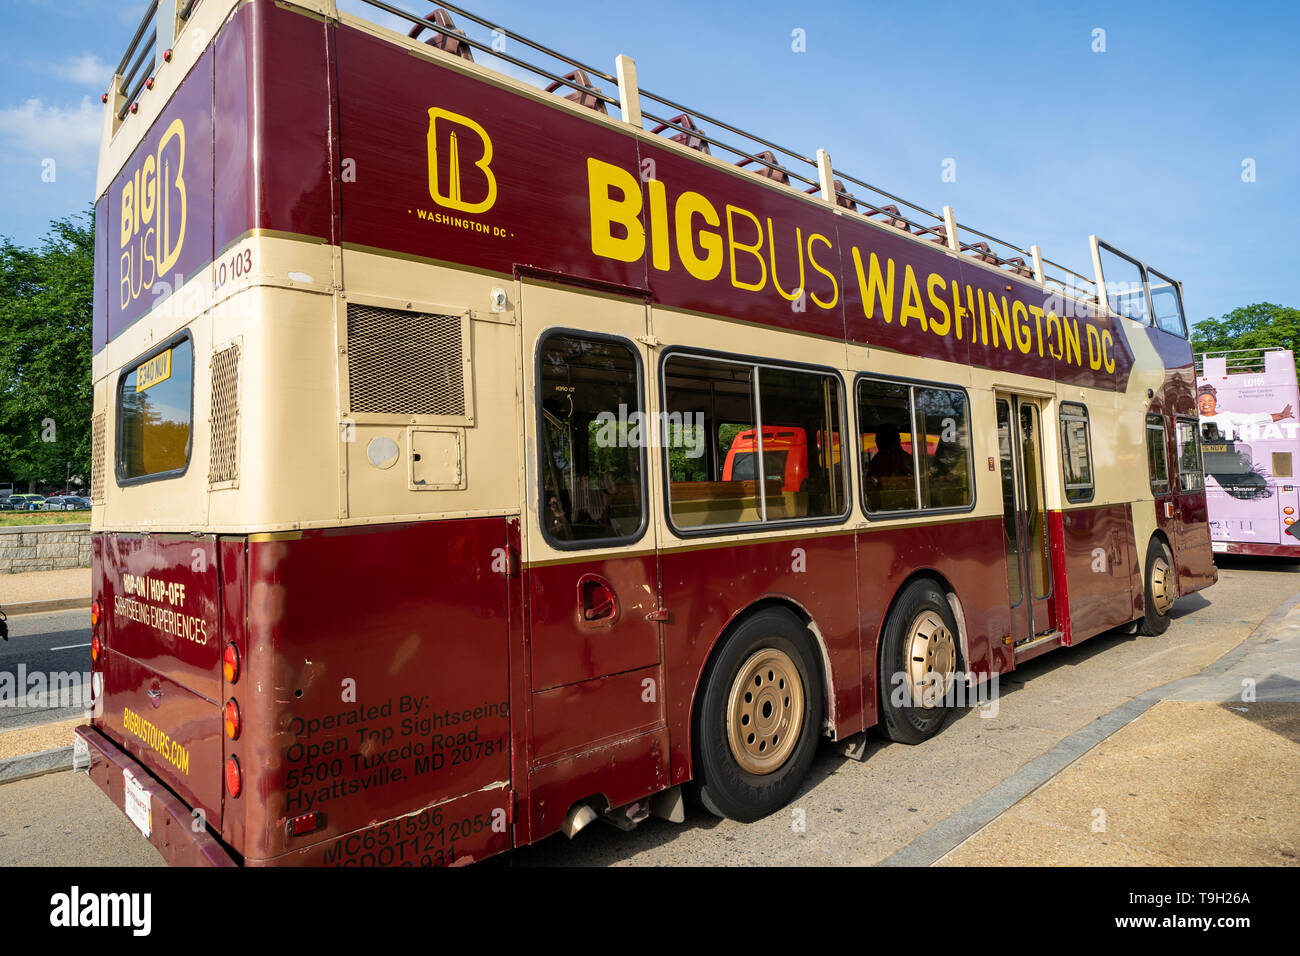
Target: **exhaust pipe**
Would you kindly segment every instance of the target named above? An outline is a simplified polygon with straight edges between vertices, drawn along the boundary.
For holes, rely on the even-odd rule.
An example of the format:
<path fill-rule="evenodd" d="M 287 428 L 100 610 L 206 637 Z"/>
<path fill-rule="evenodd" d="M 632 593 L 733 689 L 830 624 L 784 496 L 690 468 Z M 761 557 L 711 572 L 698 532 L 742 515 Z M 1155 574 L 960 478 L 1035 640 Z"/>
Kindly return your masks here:
<path fill-rule="evenodd" d="M 597 813 L 590 805 L 583 803 L 574 805 L 567 813 L 561 829 L 565 836 L 572 840 L 582 829 L 597 819 Z"/>

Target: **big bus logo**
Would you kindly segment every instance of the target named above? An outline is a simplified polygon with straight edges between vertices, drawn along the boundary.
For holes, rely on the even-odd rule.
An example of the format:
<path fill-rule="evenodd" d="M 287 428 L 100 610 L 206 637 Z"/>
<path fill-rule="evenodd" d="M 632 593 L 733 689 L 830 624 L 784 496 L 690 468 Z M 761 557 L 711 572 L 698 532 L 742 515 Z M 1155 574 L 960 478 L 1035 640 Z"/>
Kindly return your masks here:
<path fill-rule="evenodd" d="M 497 183 L 490 166 L 493 155 L 491 139 L 481 125 L 468 117 L 439 108 L 431 108 L 429 112 L 428 155 L 430 196 L 440 205 L 467 213 L 484 213 L 494 205 L 497 194 Z"/>
<path fill-rule="evenodd" d="M 126 172 L 121 195 L 120 239 L 120 306 L 124 309 L 153 286 L 157 279 L 171 270 L 180 256 L 186 229 L 187 201 L 183 174 L 185 159 L 185 129 L 182 120 L 177 117 L 160 137 L 156 151 L 148 155 L 134 172 Z"/>

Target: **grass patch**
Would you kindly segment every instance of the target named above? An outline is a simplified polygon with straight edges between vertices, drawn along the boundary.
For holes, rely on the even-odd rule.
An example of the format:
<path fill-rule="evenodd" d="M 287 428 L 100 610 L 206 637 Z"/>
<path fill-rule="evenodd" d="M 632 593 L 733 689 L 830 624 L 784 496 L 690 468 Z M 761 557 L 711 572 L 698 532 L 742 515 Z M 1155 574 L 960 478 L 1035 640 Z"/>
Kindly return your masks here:
<path fill-rule="evenodd" d="M 58 511 L 42 512 L 0 512 L 0 527 L 42 525 L 73 524 L 89 524 L 91 512 L 88 510 L 71 512 Z"/>

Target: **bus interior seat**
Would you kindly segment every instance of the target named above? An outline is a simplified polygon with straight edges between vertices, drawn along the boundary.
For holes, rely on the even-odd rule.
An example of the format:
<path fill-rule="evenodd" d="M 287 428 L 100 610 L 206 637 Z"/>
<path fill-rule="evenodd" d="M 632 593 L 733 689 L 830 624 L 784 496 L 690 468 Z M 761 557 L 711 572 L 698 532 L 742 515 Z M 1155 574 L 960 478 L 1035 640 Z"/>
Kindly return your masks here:
<path fill-rule="evenodd" d="M 457 28 L 450 14 L 439 6 L 424 18 L 452 32 L 454 37 L 437 31 L 424 43 L 444 52 L 473 62 L 472 49 L 465 40 L 466 35 L 464 31 Z M 418 39 L 420 34 L 427 28 L 424 24 L 416 23 L 407 34 L 411 39 Z"/>
<path fill-rule="evenodd" d="M 748 157 L 736 163 L 737 167 L 744 167 L 752 163 L 757 163 L 757 168 L 750 170 L 756 175 L 784 185 L 790 185 L 789 178 L 785 170 L 780 167 L 773 152 L 769 150 L 759 152 L 753 157 Z"/>
<path fill-rule="evenodd" d="M 708 142 L 702 138 L 701 131 L 691 116 L 685 112 L 669 120 L 672 125 L 663 122 L 650 131 L 657 135 L 676 127 L 682 127 L 668 138 L 672 141 L 706 154 L 710 154 L 710 148 Z"/>
<path fill-rule="evenodd" d="M 563 97 L 579 105 L 603 114 L 607 114 L 605 101 L 595 94 L 599 92 L 586 73 L 580 69 L 576 69 L 564 76 L 564 82 L 554 81 L 545 88 L 547 92 L 556 93 L 562 86 L 572 90 Z"/>

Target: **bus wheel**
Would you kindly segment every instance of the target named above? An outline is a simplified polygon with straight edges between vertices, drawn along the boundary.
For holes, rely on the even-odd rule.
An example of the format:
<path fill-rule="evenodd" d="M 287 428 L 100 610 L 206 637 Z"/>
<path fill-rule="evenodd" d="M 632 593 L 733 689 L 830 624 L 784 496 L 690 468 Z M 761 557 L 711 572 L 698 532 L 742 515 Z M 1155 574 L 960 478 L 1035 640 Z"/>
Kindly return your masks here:
<path fill-rule="evenodd" d="M 1147 635 L 1159 635 L 1167 629 L 1170 621 L 1169 613 L 1177 596 L 1176 574 L 1173 557 L 1167 545 L 1158 538 L 1153 538 L 1149 545 L 1146 561 L 1145 584 L 1145 613 L 1140 626 L 1140 633 Z"/>
<path fill-rule="evenodd" d="M 695 750 L 700 800 L 711 813 L 747 823 L 759 819 L 789 803 L 812 763 L 822 722 L 823 700 L 814 653 L 806 628 L 787 612 L 773 609 L 755 615 L 737 626 L 710 666 L 696 724 Z"/>
<path fill-rule="evenodd" d="M 945 700 L 955 681 L 958 661 L 957 626 L 952 610 L 944 594 L 932 581 L 918 580 L 909 585 L 901 594 L 885 626 L 879 656 L 878 692 L 884 733 L 893 741 L 916 744 L 936 735 L 948 715 Z"/>

